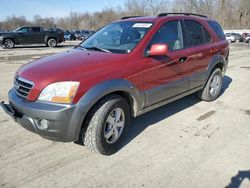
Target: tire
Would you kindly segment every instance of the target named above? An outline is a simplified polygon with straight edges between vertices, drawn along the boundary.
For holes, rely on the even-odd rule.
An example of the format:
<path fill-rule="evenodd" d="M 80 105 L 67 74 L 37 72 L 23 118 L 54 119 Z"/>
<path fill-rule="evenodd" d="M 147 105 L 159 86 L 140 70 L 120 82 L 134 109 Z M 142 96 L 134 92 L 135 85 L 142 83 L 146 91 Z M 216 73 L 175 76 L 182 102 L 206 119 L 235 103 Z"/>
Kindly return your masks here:
<path fill-rule="evenodd" d="M 101 100 L 91 111 L 88 116 L 86 122 L 87 126 L 81 131 L 81 137 L 84 145 L 88 148 L 104 155 L 110 155 L 116 152 L 120 149 L 122 143 L 122 139 L 127 131 L 127 129 L 130 123 L 130 108 L 128 102 L 122 97 L 118 95 L 109 95 Z"/>
<path fill-rule="evenodd" d="M 9 49 L 14 48 L 15 44 L 13 40 L 11 39 L 6 39 L 4 42 L 3 46 L 5 49 Z"/>
<path fill-rule="evenodd" d="M 201 91 L 197 92 L 197 96 L 202 100 L 207 101 L 213 101 L 219 97 L 221 89 L 223 80 L 222 72 L 221 69 L 218 68 L 214 70 L 210 76 L 205 86 Z"/>
<path fill-rule="evenodd" d="M 50 47 L 56 47 L 57 45 L 57 40 L 55 38 L 51 38 L 47 41 L 47 45 Z"/>

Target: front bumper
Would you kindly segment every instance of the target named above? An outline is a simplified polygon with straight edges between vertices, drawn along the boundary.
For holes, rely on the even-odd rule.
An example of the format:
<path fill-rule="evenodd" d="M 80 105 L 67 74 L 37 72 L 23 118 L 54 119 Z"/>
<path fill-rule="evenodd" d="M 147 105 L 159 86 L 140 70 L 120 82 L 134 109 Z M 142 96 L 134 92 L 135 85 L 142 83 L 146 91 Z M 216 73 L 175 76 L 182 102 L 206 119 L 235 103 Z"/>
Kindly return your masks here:
<path fill-rule="evenodd" d="M 76 119 L 77 110 L 76 109 L 76 105 L 70 105 L 49 103 L 38 101 L 30 102 L 20 97 L 15 93 L 14 89 L 9 91 L 9 106 L 1 102 L 1 105 L 5 111 L 17 121 L 17 123 L 24 127 L 24 128 L 41 136 L 48 139 L 53 140 L 66 142 L 75 141 L 79 138 L 78 137 L 79 125 L 81 121 L 80 119 Z M 39 129 L 39 124 L 44 118 L 48 125 L 48 129 L 44 130 Z"/>

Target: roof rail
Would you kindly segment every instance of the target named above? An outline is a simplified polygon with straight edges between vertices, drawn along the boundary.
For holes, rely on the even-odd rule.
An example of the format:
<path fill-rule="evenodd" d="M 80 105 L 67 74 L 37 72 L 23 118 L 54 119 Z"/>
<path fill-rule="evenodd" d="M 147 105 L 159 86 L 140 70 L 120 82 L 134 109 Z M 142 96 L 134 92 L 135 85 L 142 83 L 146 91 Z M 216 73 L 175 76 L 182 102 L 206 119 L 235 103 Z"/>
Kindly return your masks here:
<path fill-rule="evenodd" d="M 140 17 L 142 16 L 124 16 L 126 17 L 122 17 L 121 20 L 126 19 L 133 18 Z"/>
<path fill-rule="evenodd" d="M 208 18 L 207 16 L 199 14 L 189 13 L 161 13 L 156 16 L 161 17 L 171 15 L 178 15 L 193 16 L 197 16 L 201 17 Z"/>

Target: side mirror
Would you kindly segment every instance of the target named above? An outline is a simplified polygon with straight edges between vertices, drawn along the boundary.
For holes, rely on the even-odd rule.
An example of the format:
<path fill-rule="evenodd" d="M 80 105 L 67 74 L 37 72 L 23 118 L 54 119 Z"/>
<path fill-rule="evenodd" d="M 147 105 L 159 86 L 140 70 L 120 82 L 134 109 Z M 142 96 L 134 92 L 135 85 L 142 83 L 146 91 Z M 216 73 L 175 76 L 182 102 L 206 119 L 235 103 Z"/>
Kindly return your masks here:
<path fill-rule="evenodd" d="M 168 48 L 167 44 L 153 44 L 150 49 L 149 54 L 149 56 L 166 56 L 168 53 Z"/>

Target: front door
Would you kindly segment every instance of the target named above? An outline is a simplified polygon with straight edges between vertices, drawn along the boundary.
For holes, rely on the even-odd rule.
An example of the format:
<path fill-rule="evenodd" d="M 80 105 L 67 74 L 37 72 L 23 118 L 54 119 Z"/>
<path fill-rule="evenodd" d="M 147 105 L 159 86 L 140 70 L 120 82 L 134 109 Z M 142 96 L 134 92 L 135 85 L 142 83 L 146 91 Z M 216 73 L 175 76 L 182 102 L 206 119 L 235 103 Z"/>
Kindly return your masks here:
<path fill-rule="evenodd" d="M 187 66 L 185 65 L 189 63 L 188 53 L 189 54 L 188 50 L 184 49 L 183 35 L 182 33 L 181 20 L 174 20 L 163 24 L 158 31 L 157 31 L 148 45 L 145 53 L 150 50 L 150 47 L 154 44 L 167 44 L 168 46 L 169 53 L 164 56 L 145 57 L 143 62 L 144 66 L 144 71 L 143 75 L 144 79 L 144 90 L 147 98 L 146 102 L 146 106 L 150 105 L 155 104 L 164 100 L 178 95 L 188 90 L 189 83 L 189 79 L 187 75 Z"/>
<path fill-rule="evenodd" d="M 29 29 L 29 27 L 24 27 L 20 28 L 17 32 L 17 36 L 16 34 L 17 41 L 21 44 L 25 44 L 28 43 L 29 39 L 29 32 L 30 34 Z"/>

